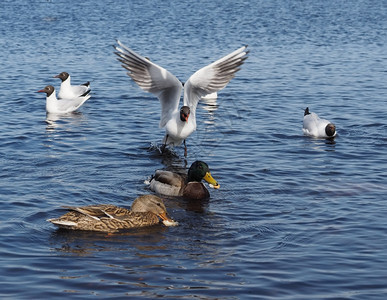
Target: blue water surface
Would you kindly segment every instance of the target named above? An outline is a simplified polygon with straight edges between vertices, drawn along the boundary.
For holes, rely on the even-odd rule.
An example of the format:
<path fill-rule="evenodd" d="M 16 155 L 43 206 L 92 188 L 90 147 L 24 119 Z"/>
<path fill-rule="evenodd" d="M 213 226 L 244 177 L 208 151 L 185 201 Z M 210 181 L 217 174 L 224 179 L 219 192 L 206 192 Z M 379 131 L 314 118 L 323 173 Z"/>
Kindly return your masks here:
<path fill-rule="evenodd" d="M 385 299 L 387 295 L 387 120 L 387 2 L 366 0 L 328 1 L 233 1 L 205 0 L 201 1 L 23 0 L 2 0 L 0 4 L 0 163 L 0 299 L 124 298 L 213 299 Z M 141 90 L 132 82 L 113 54 L 115 39 L 119 39 L 128 46 L 170 71 L 183 81 L 200 68 L 246 44 L 250 51 L 248 59 L 228 86 L 220 92 L 215 103 L 200 103 L 197 111 L 198 129 L 187 141 L 188 156 L 185 162 L 181 146 L 161 156 L 158 148 L 165 132 L 158 128 L 160 104 L 154 96 Z M 206 161 L 221 186 L 220 190 L 210 190 L 211 200 L 193 203 L 179 198 L 163 197 L 170 214 L 180 225 L 176 227 L 156 226 L 112 235 L 58 230 L 45 220 L 63 214 L 62 205 L 83 205 L 107 203 L 128 207 L 137 196 L 152 193 L 144 182 L 159 168 L 182 170 L 198 159 Z M 44 95 L 36 92 L 50 83 L 59 89 L 59 80 L 51 77 L 63 71 L 70 72 L 73 84 L 91 81 L 92 98 L 76 113 L 47 120 Z M 339 136 L 333 141 L 302 136 L 303 109 L 307 108 L 336 124 Z"/>

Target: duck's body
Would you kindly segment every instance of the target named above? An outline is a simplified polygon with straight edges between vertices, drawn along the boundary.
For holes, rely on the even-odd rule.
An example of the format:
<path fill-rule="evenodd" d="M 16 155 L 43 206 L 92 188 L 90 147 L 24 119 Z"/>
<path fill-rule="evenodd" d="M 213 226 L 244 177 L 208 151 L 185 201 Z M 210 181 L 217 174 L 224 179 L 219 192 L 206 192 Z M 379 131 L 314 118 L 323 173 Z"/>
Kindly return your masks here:
<path fill-rule="evenodd" d="M 73 112 L 77 110 L 86 101 L 90 98 L 89 94 L 75 98 L 71 99 L 57 99 L 55 90 L 53 86 L 50 85 L 37 92 L 42 92 L 46 93 L 46 109 L 47 113 L 57 114 L 61 114 Z"/>
<path fill-rule="evenodd" d="M 53 77 L 58 78 L 62 80 L 61 84 L 60 89 L 58 93 L 58 98 L 61 99 L 69 99 L 78 98 L 78 97 L 87 95 L 91 90 L 90 86 L 90 82 L 87 82 L 83 84 L 79 85 L 71 85 L 71 77 L 67 72 L 63 72 Z"/>
<path fill-rule="evenodd" d="M 118 51 L 114 53 L 119 56 L 119 60 L 124 68 L 128 70 L 128 74 L 143 90 L 151 93 L 157 96 L 161 104 L 161 118 L 159 124 L 160 128 L 164 128 L 166 132 L 163 142 L 166 145 L 176 146 L 181 144 L 190 135 L 196 130 L 196 108 L 201 97 L 218 91 L 224 88 L 235 75 L 239 68 L 247 57 L 247 46 L 242 47 L 194 73 L 184 85 L 184 95 L 183 106 L 179 109 L 180 100 L 183 84 L 173 74 L 130 49 L 118 41 L 118 45 L 114 48 Z"/>
<path fill-rule="evenodd" d="M 64 207 L 70 211 L 58 218 L 46 220 L 61 228 L 75 230 L 81 230 L 105 232 L 113 232 L 124 229 L 128 229 L 138 227 L 142 227 L 154 225 L 159 223 L 159 218 L 161 218 L 166 226 L 176 225 L 177 223 L 170 219 L 167 214 L 166 209 L 162 201 L 159 197 L 152 195 L 139 196 L 135 201 L 134 201 L 130 210 L 112 205 L 95 205 L 80 207 Z"/>
<path fill-rule="evenodd" d="M 309 112 L 308 106 L 305 110 L 304 114 L 303 123 L 303 133 L 306 135 L 319 138 L 331 138 L 335 137 L 337 133 L 335 125 L 329 121 L 328 120 L 319 118 L 317 114 L 312 112 Z"/>
<path fill-rule="evenodd" d="M 169 171 L 161 170 L 157 170 L 150 182 L 150 186 L 151 190 L 161 195 L 176 196 L 181 196 L 185 198 L 195 200 L 206 199 L 210 197 L 210 195 L 207 189 L 201 181 L 203 179 L 217 189 L 221 186 L 216 181 L 211 175 L 207 164 L 200 161 L 196 161 L 191 166 L 186 177 Z"/>
<path fill-rule="evenodd" d="M 185 178 L 178 174 L 170 171 L 162 170 L 156 170 L 156 171 L 152 178 L 150 182 L 150 189 L 155 192 L 162 195 L 177 196 L 182 196 L 182 188 L 185 184 Z"/>

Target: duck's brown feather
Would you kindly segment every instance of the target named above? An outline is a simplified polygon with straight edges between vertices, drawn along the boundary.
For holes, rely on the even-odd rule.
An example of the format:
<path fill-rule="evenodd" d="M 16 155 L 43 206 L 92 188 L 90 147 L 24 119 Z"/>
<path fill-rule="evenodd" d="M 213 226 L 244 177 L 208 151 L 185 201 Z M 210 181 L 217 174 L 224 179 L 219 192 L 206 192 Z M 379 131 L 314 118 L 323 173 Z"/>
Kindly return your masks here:
<path fill-rule="evenodd" d="M 159 218 L 154 214 L 150 212 L 133 212 L 127 209 L 118 207 L 111 205 L 92 205 L 94 206 L 76 207 L 65 207 L 72 210 L 57 219 L 50 219 L 49 221 L 63 228 L 77 230 L 83 230 L 107 232 L 113 232 L 122 229 L 126 229 L 154 225 L 159 223 Z"/>
<path fill-rule="evenodd" d="M 199 182 L 189 182 L 184 188 L 182 193 L 183 197 L 188 198 L 186 199 L 199 200 L 208 199 L 210 196 L 209 192 L 206 188 L 203 183 Z"/>

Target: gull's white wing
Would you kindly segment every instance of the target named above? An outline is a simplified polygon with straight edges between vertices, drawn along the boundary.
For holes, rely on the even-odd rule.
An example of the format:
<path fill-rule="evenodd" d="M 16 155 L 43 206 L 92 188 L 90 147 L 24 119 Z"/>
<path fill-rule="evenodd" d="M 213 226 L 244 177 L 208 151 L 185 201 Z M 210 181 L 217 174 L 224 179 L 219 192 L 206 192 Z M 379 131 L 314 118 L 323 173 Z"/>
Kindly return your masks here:
<path fill-rule="evenodd" d="M 59 99 L 57 102 L 57 106 L 59 110 L 59 111 L 66 112 L 72 112 L 79 108 L 82 104 L 90 98 L 90 97 L 89 93 L 88 95 L 75 98 L 71 99 Z"/>
<path fill-rule="evenodd" d="M 83 95 L 90 90 L 90 86 L 89 82 L 81 85 L 73 86 L 71 86 L 71 88 L 72 90 L 75 95 L 81 96 Z"/>
<path fill-rule="evenodd" d="M 182 84 L 173 74 L 130 49 L 117 40 L 119 46 L 115 46 L 116 51 L 115 54 L 119 56 L 118 60 L 120 61 L 125 69 L 129 71 L 127 74 L 135 81 L 140 88 L 157 96 L 160 101 L 162 109 L 160 123 L 160 127 L 164 127 L 167 122 L 170 118 L 172 113 L 178 109 L 182 88 Z"/>
<path fill-rule="evenodd" d="M 246 45 L 214 62 L 207 66 L 200 69 L 193 74 L 184 85 L 184 105 L 189 106 L 192 114 L 195 117 L 196 108 L 198 103 L 202 96 L 218 91 L 224 88 L 230 81 L 234 77 L 236 72 L 239 71 L 241 66 L 246 58 L 248 53 Z"/>

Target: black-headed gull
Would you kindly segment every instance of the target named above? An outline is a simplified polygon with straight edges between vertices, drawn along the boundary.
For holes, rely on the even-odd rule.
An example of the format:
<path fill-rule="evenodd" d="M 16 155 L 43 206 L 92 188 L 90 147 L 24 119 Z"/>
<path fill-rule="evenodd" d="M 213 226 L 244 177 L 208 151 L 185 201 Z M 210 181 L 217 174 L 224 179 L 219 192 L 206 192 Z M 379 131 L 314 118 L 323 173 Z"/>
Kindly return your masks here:
<path fill-rule="evenodd" d="M 187 151 L 185 141 L 188 136 L 196 130 L 196 108 L 199 101 L 203 96 L 216 92 L 224 88 L 235 75 L 247 57 L 248 52 L 244 46 L 214 62 L 200 69 L 193 74 L 184 85 L 184 96 L 183 105 L 179 110 L 179 105 L 183 83 L 178 80 L 173 74 L 149 60 L 149 59 L 138 54 L 124 45 L 118 40 L 115 54 L 119 56 L 118 60 L 121 62 L 123 67 L 129 71 L 127 74 L 135 81 L 140 88 L 157 96 L 161 104 L 161 118 L 159 124 L 160 128 L 165 128 L 166 134 L 163 141 L 164 145 L 176 146 L 184 142 L 186 157 Z"/>
<path fill-rule="evenodd" d="M 73 112 L 79 108 L 82 104 L 90 98 L 90 94 L 86 94 L 86 95 L 75 98 L 69 99 L 57 99 L 55 89 L 53 86 L 49 85 L 44 88 L 44 89 L 37 91 L 46 93 L 46 109 L 47 113 L 60 114 Z"/>
<path fill-rule="evenodd" d="M 316 113 L 312 112 L 310 112 L 308 107 L 307 107 L 304 112 L 303 125 L 303 130 L 304 134 L 309 136 L 321 138 L 332 138 L 336 136 L 336 128 L 334 124 L 329 121 L 324 119 L 320 119 Z"/>
<path fill-rule="evenodd" d="M 90 82 L 87 82 L 83 84 L 79 85 L 71 85 L 71 76 L 66 72 L 61 72 L 61 73 L 53 77 L 61 79 L 61 84 L 60 89 L 58 93 L 58 98 L 61 99 L 71 99 L 87 95 L 90 91 Z"/>

